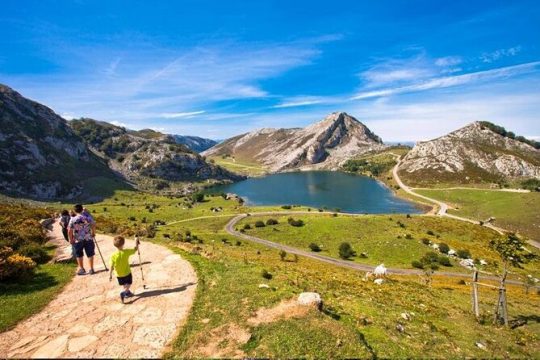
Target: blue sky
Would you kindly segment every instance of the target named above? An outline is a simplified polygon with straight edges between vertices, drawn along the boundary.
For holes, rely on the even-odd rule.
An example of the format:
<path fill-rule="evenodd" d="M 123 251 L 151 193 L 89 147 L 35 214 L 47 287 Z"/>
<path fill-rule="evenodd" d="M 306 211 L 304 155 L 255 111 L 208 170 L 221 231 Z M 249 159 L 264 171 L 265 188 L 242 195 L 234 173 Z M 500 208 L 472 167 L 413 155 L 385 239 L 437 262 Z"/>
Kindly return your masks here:
<path fill-rule="evenodd" d="M 3 0 L 0 15 L 0 82 L 12 87 L 24 95 L 47 105 L 66 118 L 86 116 L 137 129 L 149 127 L 170 133 L 189 134 L 220 139 L 261 127 L 300 127 L 319 120 L 332 111 L 348 111 L 387 141 L 408 141 L 434 138 L 475 120 L 490 120 L 528 137 L 540 138 L 540 1 L 532 1 L 271 1 L 22 1 Z"/>

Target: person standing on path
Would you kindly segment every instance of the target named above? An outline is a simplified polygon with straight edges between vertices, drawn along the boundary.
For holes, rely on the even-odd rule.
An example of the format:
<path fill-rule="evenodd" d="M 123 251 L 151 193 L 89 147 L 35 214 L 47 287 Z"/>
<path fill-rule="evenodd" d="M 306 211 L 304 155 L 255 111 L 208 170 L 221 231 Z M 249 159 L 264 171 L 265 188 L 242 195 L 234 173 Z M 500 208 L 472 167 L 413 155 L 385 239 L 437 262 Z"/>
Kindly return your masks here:
<path fill-rule="evenodd" d="M 64 236 L 65 240 L 69 242 L 68 230 L 68 226 L 71 219 L 71 217 L 68 211 L 69 210 L 63 210 L 61 213 L 60 224 L 63 236 Z"/>
<path fill-rule="evenodd" d="M 80 203 L 74 206 L 75 216 L 71 218 L 68 227 L 68 234 L 70 242 L 73 246 L 78 266 L 77 275 L 85 275 L 86 271 L 84 267 L 83 258 L 83 253 L 85 253 L 89 262 L 89 274 L 95 274 L 94 267 L 93 267 L 95 251 L 95 245 L 93 239 L 95 236 L 95 220 L 88 214 L 83 213 L 83 207 Z"/>

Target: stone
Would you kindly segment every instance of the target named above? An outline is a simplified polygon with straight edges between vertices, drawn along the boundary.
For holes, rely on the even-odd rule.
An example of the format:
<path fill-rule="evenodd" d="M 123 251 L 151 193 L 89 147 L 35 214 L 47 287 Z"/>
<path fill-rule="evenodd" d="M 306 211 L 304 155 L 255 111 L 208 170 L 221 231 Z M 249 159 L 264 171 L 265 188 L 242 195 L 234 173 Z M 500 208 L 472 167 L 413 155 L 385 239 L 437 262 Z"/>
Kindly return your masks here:
<path fill-rule="evenodd" d="M 379 279 L 375 279 L 374 282 L 374 283 L 378 285 L 382 285 L 384 283 L 384 279 L 380 278 Z"/>
<path fill-rule="evenodd" d="M 411 315 L 409 313 L 405 312 L 404 313 L 400 313 L 402 314 L 400 315 L 402 319 L 409 321 L 411 320 Z"/>
<path fill-rule="evenodd" d="M 31 358 L 56 358 L 61 356 L 65 349 L 68 341 L 69 337 L 68 335 L 63 335 L 58 337 L 53 340 L 48 342 L 42 346 L 32 354 Z"/>
<path fill-rule="evenodd" d="M 478 341 L 476 343 L 475 341 L 475 346 L 476 346 L 481 349 L 484 350 L 486 350 L 486 346 L 482 343 Z"/>
<path fill-rule="evenodd" d="M 76 353 L 82 350 L 93 343 L 99 339 L 96 336 L 92 335 L 86 335 L 84 336 L 79 337 L 75 338 L 72 338 L 68 343 L 68 350 L 69 352 Z"/>
<path fill-rule="evenodd" d="M 173 325 L 167 325 L 163 326 L 147 326 L 139 327 L 136 331 L 133 337 L 133 343 L 158 349 L 163 347 L 167 341 L 174 332 L 175 326 Z"/>
<path fill-rule="evenodd" d="M 321 296 L 317 293 L 313 292 L 304 292 L 299 295 L 298 300 L 297 299 L 298 304 L 306 306 L 314 306 L 318 308 L 320 310 L 322 307 L 322 300 Z"/>
<path fill-rule="evenodd" d="M 258 287 L 262 289 L 262 288 L 267 289 L 268 289 L 271 287 L 267 284 L 259 284 L 259 285 Z"/>

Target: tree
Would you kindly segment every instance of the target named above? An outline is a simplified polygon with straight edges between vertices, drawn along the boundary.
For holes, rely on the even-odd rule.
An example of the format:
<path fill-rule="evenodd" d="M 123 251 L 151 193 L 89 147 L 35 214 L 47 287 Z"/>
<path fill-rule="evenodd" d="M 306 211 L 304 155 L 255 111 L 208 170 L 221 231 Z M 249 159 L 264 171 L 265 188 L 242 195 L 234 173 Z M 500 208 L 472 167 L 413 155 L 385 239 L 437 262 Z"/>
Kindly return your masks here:
<path fill-rule="evenodd" d="M 344 242 L 340 244 L 339 249 L 339 256 L 343 259 L 347 260 L 356 255 L 355 251 L 353 250 L 351 245 L 347 242 Z"/>
<path fill-rule="evenodd" d="M 310 243 L 309 247 L 311 251 L 316 252 L 320 252 L 321 250 L 320 246 L 315 243 Z"/>
<path fill-rule="evenodd" d="M 439 250 L 441 253 L 448 254 L 449 250 L 450 252 L 450 247 L 445 243 L 440 243 L 439 246 Z"/>
<path fill-rule="evenodd" d="M 281 250 L 279 254 L 280 256 L 281 261 L 284 261 L 287 255 L 287 253 L 283 250 Z"/>
<path fill-rule="evenodd" d="M 204 194 L 200 192 L 199 192 L 192 194 L 192 198 L 193 202 L 203 202 L 204 198 Z"/>

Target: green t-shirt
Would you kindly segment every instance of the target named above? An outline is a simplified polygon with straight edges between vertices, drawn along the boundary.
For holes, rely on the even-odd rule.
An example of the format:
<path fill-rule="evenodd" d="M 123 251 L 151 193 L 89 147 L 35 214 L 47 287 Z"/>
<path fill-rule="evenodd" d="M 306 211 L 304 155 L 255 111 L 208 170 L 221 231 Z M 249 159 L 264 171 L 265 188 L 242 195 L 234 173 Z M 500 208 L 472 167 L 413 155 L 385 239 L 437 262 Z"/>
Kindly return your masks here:
<path fill-rule="evenodd" d="M 111 255 L 110 262 L 110 267 L 114 267 L 117 277 L 123 277 L 129 275 L 131 272 L 129 262 L 129 257 L 137 251 L 134 249 L 122 249 L 124 250 L 119 250 Z"/>

